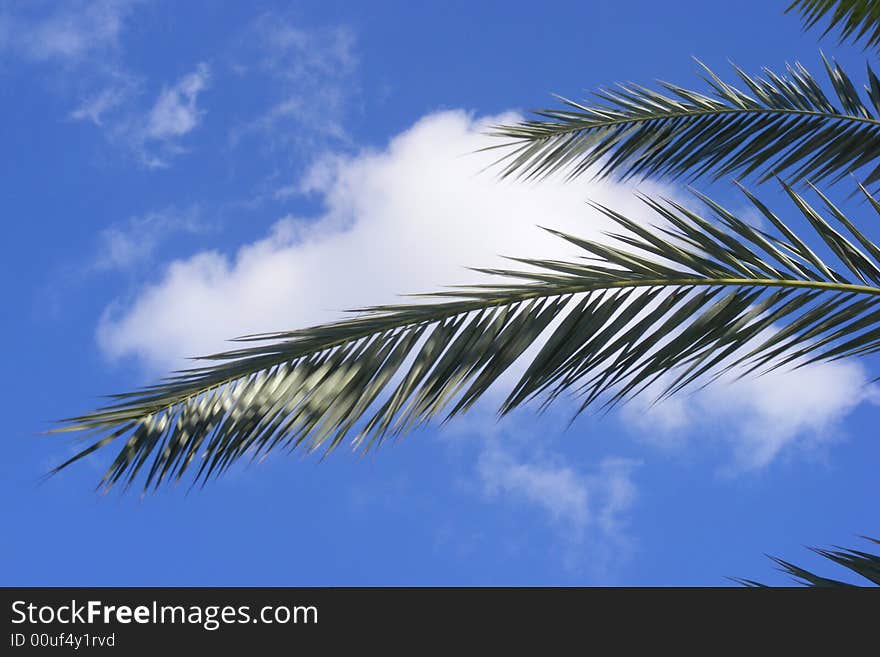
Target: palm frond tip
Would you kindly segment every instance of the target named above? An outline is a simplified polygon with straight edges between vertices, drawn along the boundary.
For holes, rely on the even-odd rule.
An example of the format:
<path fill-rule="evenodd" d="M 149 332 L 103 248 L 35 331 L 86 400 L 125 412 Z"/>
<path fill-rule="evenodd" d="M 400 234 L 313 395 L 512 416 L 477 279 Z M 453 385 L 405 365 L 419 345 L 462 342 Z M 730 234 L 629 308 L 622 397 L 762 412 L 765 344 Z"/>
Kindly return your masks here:
<path fill-rule="evenodd" d="M 841 42 L 850 39 L 857 41 L 864 40 L 867 47 L 880 47 L 880 4 L 875 0 L 796 0 L 787 8 L 786 12 L 798 11 L 804 20 L 804 29 L 811 29 L 825 19 L 829 21 L 823 35 L 827 34 L 838 27 L 842 28 L 840 38 Z"/>
<path fill-rule="evenodd" d="M 99 448 L 118 441 L 122 447 L 103 478 L 103 484 L 131 483 L 143 472 L 145 489 L 195 469 L 194 483 L 215 476 L 246 455 L 256 458 L 278 448 L 332 451 L 348 436 L 356 448 L 366 449 L 444 413 L 448 418 L 469 408 L 533 344 L 536 352 L 500 409 L 503 414 L 536 397 L 547 403 L 568 391 L 579 401 L 578 413 L 595 403 L 609 408 L 659 384 L 664 396 L 736 368 L 741 373 L 879 351 L 880 347 L 880 250 L 822 194 L 830 222 L 787 185 L 788 196 L 835 260 L 821 259 L 793 230 L 749 192 L 745 195 L 773 228 L 769 232 L 755 228 L 707 198 L 699 197 L 714 217 L 712 221 L 676 202 L 642 198 L 660 222 L 649 228 L 606 207 L 595 205 L 620 228 L 616 234 L 597 241 L 556 233 L 585 254 L 575 261 L 521 259 L 524 271 L 484 270 L 499 276 L 499 283 L 435 293 L 430 302 L 370 308 L 362 315 L 332 324 L 248 338 L 243 348 L 212 356 L 213 363 L 178 373 L 154 386 L 116 397 L 114 404 L 68 420 L 59 430 L 96 434 L 99 440 L 59 467 L 63 468 Z"/>
<path fill-rule="evenodd" d="M 833 95 L 827 95 L 815 78 L 800 64 L 787 67 L 787 76 L 765 69 L 763 78 L 751 76 L 734 66 L 744 89 L 725 82 L 700 62 L 713 96 L 663 82 L 664 93 L 631 83 L 597 92 L 595 102 L 563 100 L 564 108 L 536 111 L 536 118 L 513 125 L 496 126 L 489 133 L 506 141 L 490 147 L 508 151 L 496 162 L 503 177 L 541 178 L 560 171 L 573 178 L 589 172 L 599 177 L 698 176 L 755 175 L 762 181 L 781 174 L 794 183 L 804 179 L 837 181 L 856 170 L 869 188 L 880 179 L 880 82 L 869 66 L 864 90 L 861 94 L 842 67 L 823 58 Z"/>
<path fill-rule="evenodd" d="M 809 548 L 816 554 L 847 570 L 873 585 L 880 586 L 880 555 L 854 549 L 837 547 L 833 549 Z M 808 587 L 833 588 L 850 588 L 858 585 L 831 578 L 825 577 L 789 562 L 775 557 L 770 557 L 777 565 L 780 571 L 794 578 L 796 582 Z M 743 585 L 753 587 L 763 587 L 764 585 L 753 580 L 737 579 Z M 880 543 L 876 538 L 863 537 L 867 540 L 879 545 Z"/>

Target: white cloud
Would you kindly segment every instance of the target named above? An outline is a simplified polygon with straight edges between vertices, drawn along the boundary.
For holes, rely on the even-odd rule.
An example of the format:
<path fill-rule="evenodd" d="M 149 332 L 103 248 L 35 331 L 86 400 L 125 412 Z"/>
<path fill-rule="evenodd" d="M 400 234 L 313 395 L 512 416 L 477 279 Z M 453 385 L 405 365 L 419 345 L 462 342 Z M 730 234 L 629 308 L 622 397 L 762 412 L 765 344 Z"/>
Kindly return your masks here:
<path fill-rule="evenodd" d="M 586 565 L 594 577 L 607 580 L 619 564 L 628 558 L 633 548 L 633 540 L 627 533 L 628 514 L 638 498 L 638 491 L 632 475 L 641 462 L 626 458 L 606 457 L 595 466 L 586 471 L 562 462 L 560 458 L 551 456 L 543 449 L 534 450 L 534 436 L 530 436 L 532 455 L 515 455 L 509 444 L 518 431 L 510 426 L 500 429 L 504 439 L 492 436 L 484 441 L 477 462 L 477 479 L 482 495 L 487 499 L 518 508 L 526 507 L 542 513 L 559 534 L 563 551 L 563 561 L 570 570 L 579 570 Z M 488 433 L 498 435 L 497 428 Z"/>
<path fill-rule="evenodd" d="M 5 48 L 34 61 L 46 61 L 53 60 L 65 63 L 77 62 L 87 57 L 107 51 L 116 47 L 126 14 L 135 2 L 124 0 L 92 0 L 84 2 L 50 3 L 51 9 L 48 13 L 40 13 L 41 3 L 32 3 L 19 12 L 6 11 L 0 14 L 0 48 Z"/>
<path fill-rule="evenodd" d="M 270 13 L 258 18 L 245 29 L 242 40 L 245 45 L 239 56 L 244 59 L 233 67 L 241 75 L 263 77 L 273 91 L 268 98 L 269 105 L 262 113 L 232 131 L 232 139 L 234 143 L 247 136 L 258 135 L 273 147 L 293 145 L 310 148 L 323 141 L 346 142 L 349 136 L 344 124 L 358 91 L 354 78 L 359 63 L 356 54 L 356 40 L 354 31 L 345 26 L 303 29 L 284 16 Z M 303 125 L 309 126 L 307 131 L 291 129 Z"/>
<path fill-rule="evenodd" d="M 146 81 L 132 73 L 124 64 L 122 36 L 131 12 L 140 0 L 94 0 L 87 2 L 22 4 L 17 11 L 0 12 L 0 48 L 26 60 L 40 64 L 58 78 L 52 89 L 73 100 L 74 106 L 68 116 L 75 121 L 86 121 L 104 129 L 104 133 L 112 142 L 129 150 L 148 168 L 167 167 L 174 156 L 184 151 L 178 140 L 197 127 L 205 111 L 198 106 L 199 95 L 209 86 L 208 64 L 202 63 L 172 86 L 164 86 L 151 106 L 144 106 Z"/>
<path fill-rule="evenodd" d="M 205 112 L 198 104 L 200 95 L 209 87 L 211 79 L 210 68 L 205 62 L 197 64 L 195 70 L 183 76 L 173 85 L 163 87 L 149 110 L 139 109 L 129 103 L 114 115 L 114 119 L 108 126 L 108 134 L 113 141 L 127 148 L 148 168 L 165 168 L 169 166 L 173 158 L 186 152 L 180 141 L 199 125 Z M 105 96 L 100 95 L 90 103 L 84 105 L 74 114 L 78 118 L 91 118 L 94 111 L 110 109 L 102 105 L 102 100 L 114 101 L 112 88 Z"/>
<path fill-rule="evenodd" d="M 157 140 L 164 140 L 182 136 L 193 130 L 198 124 L 203 112 L 197 108 L 198 95 L 207 87 L 209 80 L 208 66 L 202 62 L 195 71 L 185 76 L 175 85 L 163 90 L 149 114 L 146 130 L 146 137 Z"/>
<path fill-rule="evenodd" d="M 356 39 L 352 30 L 341 25 L 321 31 L 303 30 L 287 22 L 277 22 L 273 17 L 264 17 L 257 21 L 256 27 L 259 33 L 266 38 L 267 57 L 266 62 L 275 72 L 296 82 L 306 79 L 317 82 L 328 76 L 349 73 L 356 69 L 358 61 L 354 53 Z"/>
<path fill-rule="evenodd" d="M 580 185 L 549 182 L 534 186 L 499 183 L 491 174 L 478 174 L 492 156 L 471 154 L 483 142 L 478 134 L 486 125 L 474 122 L 463 112 L 445 112 L 430 116 L 393 140 L 387 150 L 324 160 L 304 179 L 301 188 L 321 197 L 327 209 L 319 218 L 286 217 L 278 222 L 267 237 L 242 247 L 234 257 L 207 251 L 171 264 L 160 281 L 148 287 L 127 311 L 106 317 L 100 330 L 101 344 L 111 356 L 136 355 L 159 369 L 175 363 L 180 356 L 215 350 L 223 340 L 236 335 L 314 323 L 335 318 L 342 309 L 395 300 L 398 294 L 431 291 L 443 285 L 472 282 L 477 276 L 465 266 L 507 264 L 499 254 L 570 255 L 577 250 L 534 226 L 544 222 L 581 235 L 607 225 L 583 201 L 589 196 L 637 213 L 642 209 L 625 188 L 610 184 Z"/>
<path fill-rule="evenodd" d="M 350 144 L 346 122 L 358 97 L 356 43 L 354 31 L 345 26 L 305 28 L 296 24 L 283 14 L 265 13 L 244 27 L 229 49 L 231 53 L 217 53 L 214 59 L 231 63 L 230 70 L 200 63 L 196 69 L 152 96 L 153 82 L 126 66 L 125 33 L 139 0 L 72 0 L 66 3 L 34 2 L 0 8 L 0 55 L 8 54 L 39 66 L 49 89 L 70 101 L 69 119 L 94 124 L 113 145 L 129 151 L 146 168 L 166 168 L 189 148 L 181 139 L 199 127 L 205 113 L 198 100 L 218 74 L 227 88 L 246 87 L 257 108 L 227 129 L 232 145 L 255 136 L 267 150 L 296 151 L 297 156 L 331 145 Z M 272 189 L 261 192 L 261 199 L 271 197 Z"/>
<path fill-rule="evenodd" d="M 589 493 L 587 483 L 569 467 L 555 464 L 521 463 L 508 454 L 496 448 L 483 451 L 478 462 L 478 472 L 487 495 L 496 496 L 502 492 L 522 497 L 526 501 L 548 513 L 555 522 L 566 525 L 569 529 L 581 535 L 591 517 Z"/>
<path fill-rule="evenodd" d="M 662 445 L 685 446 L 689 438 L 726 440 L 733 445 L 735 463 L 724 472 L 731 473 L 764 467 L 794 446 L 815 447 L 841 437 L 843 419 L 862 402 L 880 403 L 880 388 L 872 384 L 860 362 L 849 361 L 832 363 L 817 363 L 795 371 L 782 369 L 760 376 L 737 379 L 727 377 L 691 395 L 670 398 L 651 406 L 646 395 L 623 407 L 624 416 L 645 440 Z"/>
<path fill-rule="evenodd" d="M 638 463 L 629 459 L 607 458 L 600 462 L 596 472 L 589 474 L 580 473 L 570 466 L 549 460 L 537 461 L 519 460 L 501 448 L 496 440 L 488 443 L 478 459 L 478 474 L 486 495 L 494 497 L 504 492 L 508 497 L 521 499 L 548 514 L 552 521 L 561 527 L 569 538 L 580 541 L 588 527 L 595 525 L 600 532 L 607 535 L 617 534 L 621 525 L 620 517 L 636 500 L 636 489 L 630 475 L 632 470 Z"/>
<path fill-rule="evenodd" d="M 95 259 L 90 268 L 96 270 L 122 270 L 131 268 L 149 261 L 161 243 L 174 234 L 203 232 L 208 228 L 200 219 L 197 212 L 193 209 L 182 211 L 169 209 L 131 218 L 105 228 L 99 235 L 99 245 Z"/>
<path fill-rule="evenodd" d="M 269 235 L 240 248 L 233 256 L 210 250 L 170 264 L 158 280 L 145 287 L 133 302 L 107 310 L 98 329 L 99 344 L 110 357 L 135 356 L 153 370 L 179 366 L 181 357 L 222 350 L 224 339 L 237 335 L 299 327 L 337 318 L 339 310 L 393 301 L 395 294 L 432 291 L 444 285 L 475 282 L 479 277 L 463 267 L 507 265 L 500 255 L 563 258 L 580 255 L 574 247 L 535 228 L 538 223 L 578 235 L 595 236 L 609 224 L 584 203 L 591 198 L 633 216 L 644 216 L 644 207 L 624 184 L 579 181 L 569 184 L 551 180 L 533 184 L 499 182 L 493 175 L 477 173 L 496 156 L 473 151 L 491 141 L 480 133 L 489 123 L 514 120 L 513 115 L 476 121 L 460 110 L 428 115 L 380 151 L 324 158 L 295 187 L 296 193 L 316 194 L 325 208 L 318 217 L 286 217 L 275 224 Z M 737 459 L 758 466 L 768 463 L 799 435 L 829 432 L 861 399 L 864 376 L 857 365 L 836 363 L 742 382 L 733 388 L 714 387 L 696 398 L 682 397 L 652 414 L 625 414 L 632 423 L 649 422 L 653 432 L 666 423 L 670 433 L 692 433 L 712 424 L 726 423 Z M 642 191 L 674 196 L 674 190 L 642 183 Z M 834 394 L 813 393 L 817 386 Z M 813 398 L 808 410 L 801 402 Z"/>
<path fill-rule="evenodd" d="M 15 11 L 0 12 L 0 50 L 43 66 L 54 83 L 49 85 L 55 92 L 72 99 L 73 107 L 68 116 L 75 121 L 86 121 L 104 129 L 105 136 L 113 143 L 131 151 L 142 164 L 151 168 L 168 166 L 170 159 L 184 151 L 178 140 L 198 126 L 204 112 L 197 104 L 199 94 L 207 88 L 209 81 L 208 65 L 203 63 L 172 86 L 163 88 L 151 107 L 144 106 L 145 80 L 131 72 L 124 63 L 123 32 L 132 10 L 140 0 L 94 0 L 86 2 L 20 4 Z"/>
<path fill-rule="evenodd" d="M 73 1 L 63 3 L 32 2 L 19 4 L 0 12 L 0 50 L 53 71 L 56 75 L 48 75 L 53 89 L 76 99 L 77 106 L 69 113 L 73 120 L 88 120 L 97 125 L 103 124 L 104 116 L 133 98 L 139 82 L 121 63 L 121 36 L 131 12 L 140 0 L 103 0 Z"/>
<path fill-rule="evenodd" d="M 118 86 L 105 88 L 98 91 L 85 98 L 82 102 L 70 115 L 71 119 L 82 121 L 90 121 L 97 126 L 102 126 L 104 122 L 104 116 L 124 103 L 133 91 L 130 84 L 122 84 Z"/>

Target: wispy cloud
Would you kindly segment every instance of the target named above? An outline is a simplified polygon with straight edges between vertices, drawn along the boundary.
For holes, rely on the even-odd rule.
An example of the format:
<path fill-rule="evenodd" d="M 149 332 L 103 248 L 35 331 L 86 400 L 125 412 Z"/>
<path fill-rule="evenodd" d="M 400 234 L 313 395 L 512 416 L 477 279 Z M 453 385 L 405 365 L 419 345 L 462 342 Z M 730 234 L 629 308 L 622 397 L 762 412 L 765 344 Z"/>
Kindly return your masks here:
<path fill-rule="evenodd" d="M 73 107 L 69 112 L 71 120 L 88 122 L 101 129 L 110 142 L 131 152 L 141 164 L 151 168 L 168 166 L 173 157 L 186 151 L 179 140 L 198 126 L 205 111 L 198 106 L 198 95 L 208 87 L 210 75 L 208 65 L 202 62 L 173 85 L 167 85 L 150 101 L 148 80 L 128 69 L 125 63 L 124 33 L 135 7 L 141 3 L 136 0 L 96 0 L 92 2 L 47 3 L 23 3 L 0 14 L 0 50 L 57 74 L 58 82 L 52 89 L 71 99 Z"/>
<path fill-rule="evenodd" d="M 113 139 L 123 144 L 135 154 L 143 165 L 149 168 L 167 168 L 173 159 L 187 151 L 181 140 L 198 127 L 206 112 L 198 103 L 199 97 L 210 85 L 210 68 L 205 62 L 197 64 L 195 70 L 183 76 L 174 84 L 163 88 L 148 111 L 130 109 L 110 126 Z"/>
<path fill-rule="evenodd" d="M 55 72 L 53 88 L 72 98 L 75 105 L 69 116 L 76 120 L 87 120 L 101 126 L 107 114 L 131 101 L 137 94 L 140 80 L 124 66 L 122 34 L 139 0 L 109 0 L 75 1 L 64 3 L 17 3 L 0 11 L 0 51 L 39 66 L 45 71 Z"/>
<path fill-rule="evenodd" d="M 159 246 L 174 235 L 182 233 L 202 233 L 209 229 L 208 225 L 202 220 L 196 207 L 184 210 L 167 209 L 133 217 L 110 226 L 101 231 L 98 238 L 99 243 L 95 257 L 89 268 L 94 271 L 127 270 L 151 262 Z"/>
<path fill-rule="evenodd" d="M 208 87 L 209 71 L 206 64 L 201 63 L 195 71 L 185 76 L 173 86 L 163 90 L 149 114 L 145 133 L 146 137 L 156 140 L 166 140 L 182 136 L 193 130 L 198 124 L 204 112 L 197 107 L 198 95 Z"/>
<path fill-rule="evenodd" d="M 284 14 L 265 13 L 248 24 L 219 51 L 172 83 L 131 69 L 126 62 L 126 31 L 141 0 L 99 0 L 64 3 L 20 3 L 0 12 L 0 52 L 36 65 L 58 81 L 49 87 L 70 100 L 69 119 L 93 124 L 112 145 L 129 151 L 145 168 L 166 168 L 193 147 L 192 134 L 207 113 L 200 98 L 211 85 L 248 90 L 248 98 L 255 98 L 252 110 L 226 127 L 232 147 L 251 138 L 264 150 L 289 154 L 291 161 L 328 147 L 351 144 L 346 124 L 358 99 L 356 39 L 353 30 L 345 26 L 314 27 L 300 25 Z"/>
<path fill-rule="evenodd" d="M 148 108 L 134 101 L 135 96 L 144 96 L 141 89 L 135 94 L 133 85 L 126 86 L 119 84 L 101 90 L 84 101 L 70 116 L 75 119 L 87 120 L 106 128 L 105 133 L 113 143 L 131 152 L 142 165 L 148 168 L 167 168 L 174 158 L 188 151 L 183 138 L 196 129 L 206 113 L 205 109 L 199 106 L 199 97 L 210 85 L 210 69 L 207 63 L 202 62 L 172 85 L 167 85 L 160 90 Z"/>
<path fill-rule="evenodd" d="M 267 107 L 259 114 L 233 130 L 231 135 L 233 143 L 252 136 L 259 136 L 272 147 L 291 146 L 313 148 L 327 140 L 338 142 L 349 139 L 345 123 L 357 94 L 354 76 L 358 68 L 355 32 L 347 27 L 303 28 L 287 17 L 265 13 L 246 28 L 241 39 L 241 48 L 234 68 L 240 76 L 264 78 L 274 91 L 269 95 Z"/>
<path fill-rule="evenodd" d="M 586 571 L 597 582 L 613 582 L 615 571 L 631 557 L 637 541 L 629 531 L 629 516 L 638 499 L 638 489 L 634 476 L 642 462 L 627 458 L 607 456 L 587 468 L 574 460 L 553 452 L 547 441 L 538 440 L 530 423 L 509 418 L 495 423 L 486 413 L 482 419 L 468 420 L 465 432 L 477 435 L 481 445 L 476 466 L 477 491 L 487 500 L 504 506 L 518 513 L 535 513 L 554 529 L 558 539 L 559 557 L 569 571 Z"/>
<path fill-rule="evenodd" d="M 18 4 L 15 11 L 7 10 L 0 12 L 0 48 L 31 60 L 40 62 L 54 60 L 68 65 L 78 63 L 90 57 L 103 55 L 117 48 L 124 21 L 128 13 L 137 2 L 130 0 L 85 0 L 60 3 L 47 3 L 35 2 Z"/>
<path fill-rule="evenodd" d="M 89 121 L 98 126 L 104 125 L 106 115 L 123 105 L 133 94 L 133 83 L 129 80 L 122 80 L 118 84 L 101 89 L 84 98 L 78 107 L 71 112 L 70 117 L 78 121 Z"/>
<path fill-rule="evenodd" d="M 477 471 L 485 494 L 493 498 L 502 495 L 513 503 L 520 499 L 546 514 L 572 543 L 581 543 L 588 528 L 594 527 L 603 539 L 621 538 L 622 516 L 636 500 L 637 492 L 631 477 L 632 471 L 639 463 L 630 459 L 604 458 L 594 472 L 583 473 L 557 459 L 521 460 L 502 448 L 499 441 L 495 440 L 488 443 L 478 459 Z"/>
<path fill-rule="evenodd" d="M 591 518 L 590 497 L 587 484 L 571 467 L 559 464 L 520 462 L 494 444 L 481 454 L 478 463 L 478 473 L 486 494 L 493 497 L 502 493 L 523 499 L 530 504 L 547 513 L 554 522 L 564 527 L 566 531 L 581 536 Z"/>

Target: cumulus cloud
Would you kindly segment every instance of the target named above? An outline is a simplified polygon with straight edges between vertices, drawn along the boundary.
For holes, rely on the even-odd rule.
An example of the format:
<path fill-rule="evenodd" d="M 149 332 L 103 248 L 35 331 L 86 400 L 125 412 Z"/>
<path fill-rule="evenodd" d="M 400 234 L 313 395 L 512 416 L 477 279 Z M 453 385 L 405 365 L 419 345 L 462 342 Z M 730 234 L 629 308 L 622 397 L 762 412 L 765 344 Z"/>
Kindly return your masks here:
<path fill-rule="evenodd" d="M 644 216 L 644 207 L 624 184 L 581 181 L 570 183 L 549 180 L 534 184 L 499 182 L 492 174 L 478 173 L 495 155 L 473 152 L 491 141 L 481 134 L 488 124 L 514 120 L 513 116 L 474 119 L 461 110 L 430 114 L 396 137 L 382 150 L 323 158 L 296 184 L 296 194 L 313 194 L 325 208 L 317 217 L 287 216 L 277 222 L 269 234 L 229 254 L 210 250 L 173 262 L 130 303 L 116 304 L 105 313 L 98 330 L 99 344 L 110 357 L 135 357 L 155 371 L 181 365 L 180 357 L 218 351 L 226 337 L 305 326 L 338 318 L 340 309 L 392 302 L 396 294 L 432 291 L 444 285 L 476 282 L 478 277 L 464 266 L 503 266 L 502 254 L 564 259 L 577 255 L 576 248 L 534 227 L 537 223 L 582 236 L 596 236 L 609 224 L 584 203 L 591 198 L 633 216 Z M 861 399 L 864 374 L 855 365 L 837 363 L 763 379 L 747 379 L 732 388 L 711 388 L 696 404 L 689 396 L 662 410 L 671 432 L 694 432 L 711 422 L 728 424 L 735 453 L 751 454 L 754 465 L 766 464 L 799 435 L 830 431 Z M 675 196 L 674 190 L 642 183 L 642 192 Z M 813 393 L 818 398 L 807 412 L 802 400 Z M 834 388 L 833 394 L 814 393 L 815 387 Z M 629 413 L 634 424 L 649 416 Z M 569 504 L 569 513 L 578 506 L 576 495 Z"/>
<path fill-rule="evenodd" d="M 648 404 L 649 397 L 642 397 L 623 407 L 623 415 L 643 439 L 665 446 L 683 447 L 689 439 L 722 439 L 732 444 L 735 458 L 734 464 L 724 469 L 727 474 L 761 468 L 795 446 L 814 447 L 841 437 L 843 419 L 861 403 L 880 403 L 880 388 L 872 383 L 860 362 L 816 363 L 795 371 L 780 369 L 758 377 L 735 380 L 729 376 L 691 395 L 671 397 L 655 405 Z"/>
<path fill-rule="evenodd" d="M 534 186 L 498 183 L 491 174 L 478 174 L 491 157 L 471 154 L 483 142 L 478 134 L 487 124 L 471 120 L 464 112 L 443 112 L 429 116 L 393 140 L 386 150 L 321 160 L 301 182 L 300 191 L 320 196 L 326 209 L 319 217 L 286 217 L 277 222 L 268 236 L 242 247 L 232 256 L 210 250 L 170 264 L 160 281 L 147 286 L 132 306 L 104 318 L 100 333 L 101 345 L 113 356 L 135 354 L 158 369 L 175 364 L 178 357 L 215 350 L 224 339 L 242 334 L 315 323 L 336 318 L 343 309 L 393 301 L 399 294 L 432 291 L 443 285 L 473 282 L 477 276 L 465 266 L 506 264 L 501 255 L 515 254 L 571 256 L 577 249 L 535 227 L 542 222 L 574 233 L 588 234 L 608 225 L 583 202 L 588 196 L 636 213 L 642 210 L 627 189 L 610 184 L 584 186 L 550 182 Z"/>

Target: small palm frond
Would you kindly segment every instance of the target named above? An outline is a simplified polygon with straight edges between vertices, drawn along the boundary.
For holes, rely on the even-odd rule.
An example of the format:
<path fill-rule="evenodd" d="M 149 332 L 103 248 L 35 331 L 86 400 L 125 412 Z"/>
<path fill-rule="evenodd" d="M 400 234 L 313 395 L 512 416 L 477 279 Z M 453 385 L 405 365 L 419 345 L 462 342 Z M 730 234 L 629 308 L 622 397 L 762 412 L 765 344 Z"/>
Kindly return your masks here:
<path fill-rule="evenodd" d="M 823 36 L 839 26 L 842 26 L 841 41 L 849 39 L 858 40 L 865 39 L 868 47 L 880 46 L 880 4 L 875 0 L 795 0 L 785 12 L 796 10 L 802 15 L 805 29 L 810 29 L 825 18 L 829 18 L 830 22 L 825 30 Z"/>
<path fill-rule="evenodd" d="M 792 183 L 804 179 L 837 181 L 848 173 L 863 169 L 861 177 L 869 188 L 880 179 L 880 81 L 869 67 L 864 99 L 842 67 L 823 58 L 834 94 L 830 98 L 815 79 L 800 63 L 787 68 L 789 76 L 781 76 L 765 69 L 766 78 L 753 77 L 734 66 L 746 89 L 727 84 L 701 63 L 715 97 L 662 82 L 667 94 L 629 83 L 595 93 L 596 102 L 561 100 L 566 107 L 535 112 L 538 118 L 513 125 L 496 126 L 489 134 L 507 140 L 490 148 L 509 149 L 499 160 L 501 175 L 535 179 L 563 171 L 571 178 L 590 172 L 600 177 L 615 175 L 620 178 L 655 176 L 688 177 L 757 174 L 761 182 L 775 175 L 785 175 Z"/>
<path fill-rule="evenodd" d="M 832 220 L 825 220 L 801 195 L 784 186 L 817 238 L 837 259 L 825 261 L 758 199 L 743 190 L 773 228 L 760 231 L 704 196 L 699 197 L 715 217 L 711 220 L 676 202 L 642 198 L 660 222 L 650 228 L 601 205 L 594 205 L 620 228 L 600 241 L 556 233 L 585 253 L 579 261 L 517 259 L 527 271 L 478 270 L 503 277 L 500 282 L 428 295 L 433 301 L 371 308 L 345 321 L 300 330 L 241 338 L 250 346 L 209 357 L 214 363 L 179 373 L 154 386 L 116 397 L 112 405 L 69 420 L 58 430 L 98 434 L 98 440 L 57 469 L 115 441 L 123 445 L 102 480 L 107 487 L 121 481 L 129 484 L 144 470 L 146 488 L 196 469 L 194 481 L 206 481 L 246 455 L 256 458 L 278 448 L 331 451 L 349 436 L 355 448 L 365 450 L 443 413 L 449 418 L 469 408 L 520 356 L 530 362 L 500 409 L 504 413 L 536 397 L 547 403 L 567 392 L 579 401 L 579 412 L 595 404 L 608 408 L 648 389 L 666 395 L 731 370 L 744 373 L 880 351 L 880 250 L 820 193 Z M 867 195 L 876 211 L 880 204 Z"/>
<path fill-rule="evenodd" d="M 838 548 L 833 550 L 809 548 L 815 553 L 849 570 L 874 585 L 880 586 L 880 555 L 852 549 Z M 791 563 L 775 557 L 769 557 L 779 566 L 779 570 L 795 578 L 797 582 L 809 587 L 849 588 L 857 585 L 817 575 L 805 569 Z M 745 586 L 758 587 L 766 586 L 753 580 L 734 579 Z M 880 546 L 880 540 L 864 537 L 864 538 Z"/>

